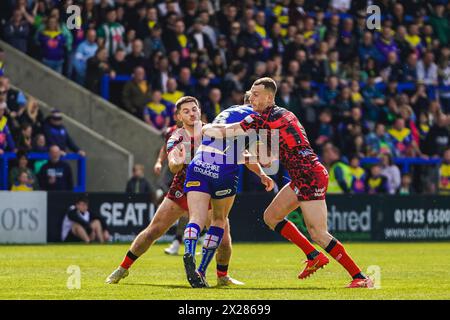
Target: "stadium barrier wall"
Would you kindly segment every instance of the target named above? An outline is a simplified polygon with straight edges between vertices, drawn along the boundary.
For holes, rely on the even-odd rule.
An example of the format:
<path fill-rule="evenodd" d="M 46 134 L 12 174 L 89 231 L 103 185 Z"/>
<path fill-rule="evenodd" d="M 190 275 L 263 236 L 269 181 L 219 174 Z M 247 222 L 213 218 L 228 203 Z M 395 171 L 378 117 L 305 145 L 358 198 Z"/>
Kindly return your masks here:
<path fill-rule="evenodd" d="M 386 195 L 328 195 L 327 199 L 329 231 L 340 240 L 347 241 L 450 241 L 450 197 L 434 195 L 414 195 L 408 196 Z M 272 197 L 259 194 L 243 194 L 238 197 L 230 215 L 230 223 L 233 239 L 237 241 L 277 241 L 282 239 L 279 235 L 266 227 L 263 220 L 263 212 Z M 293 221 L 301 231 L 309 237 L 300 209 L 289 214 L 289 220 Z"/>
<path fill-rule="evenodd" d="M 416 195 L 410 196 L 344 195 L 329 195 L 327 199 L 329 215 L 328 220 L 330 232 L 342 241 L 450 241 L 450 198 L 445 196 Z M 74 204 L 79 194 L 70 192 L 16 192 L 0 192 L 0 243 L 28 243 L 61 242 L 61 228 L 63 219 L 69 207 Z M 90 211 L 97 212 L 104 217 L 114 242 L 130 242 L 141 230 L 145 228 L 154 216 L 157 206 L 150 196 L 145 194 L 105 193 L 89 193 Z M 270 194 L 245 193 L 238 195 L 230 215 L 230 222 L 233 242 L 256 242 L 287 241 L 266 226 L 263 220 L 263 212 L 272 199 Z M 294 210 L 288 218 L 295 223 L 302 232 L 307 233 L 301 213 Z M 162 239 L 169 240 L 170 236 Z"/>
<path fill-rule="evenodd" d="M 89 193 L 89 211 L 97 213 L 104 217 L 113 242 L 130 242 L 136 237 L 139 232 L 147 226 L 152 219 L 156 211 L 156 206 L 150 195 L 144 194 L 108 193 Z M 66 192 L 48 192 L 48 215 L 47 228 L 48 226 L 47 238 L 48 242 L 61 242 L 61 229 L 63 220 L 70 206 L 74 204 L 79 194 Z"/>
<path fill-rule="evenodd" d="M 47 192 L 16 192 L 0 191 L 0 243 L 47 243 Z"/>
<path fill-rule="evenodd" d="M 346 195 L 331 195 L 327 197 L 328 211 L 328 223 L 330 232 L 340 240 L 349 241 L 450 241 L 450 198 L 445 196 L 418 195 L 408 196 Z M 1 191 L 0 196 L 0 243 L 32 243 L 61 242 L 61 232 L 62 222 L 69 207 L 74 204 L 79 194 L 72 192 L 13 192 Z M 114 242 L 130 242 L 154 217 L 157 207 L 151 196 L 144 194 L 106 193 L 89 193 L 89 211 L 100 213 L 105 219 Z M 285 241 L 282 237 L 268 228 L 263 222 L 263 211 L 273 199 L 270 195 L 258 193 L 247 193 L 238 195 L 230 215 L 231 234 L 234 242 L 256 242 Z M 288 218 L 295 223 L 301 231 L 308 236 L 306 228 L 300 211 L 293 211 Z M 168 235 L 161 240 L 171 240 Z"/>

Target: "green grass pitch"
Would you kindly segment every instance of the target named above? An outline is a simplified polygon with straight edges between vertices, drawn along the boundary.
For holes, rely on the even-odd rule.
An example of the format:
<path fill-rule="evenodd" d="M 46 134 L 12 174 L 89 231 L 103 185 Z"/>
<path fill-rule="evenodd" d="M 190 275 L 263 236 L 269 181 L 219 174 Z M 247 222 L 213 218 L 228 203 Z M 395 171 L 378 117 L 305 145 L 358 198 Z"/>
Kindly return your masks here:
<path fill-rule="evenodd" d="M 381 288 L 375 290 L 343 288 L 350 280 L 342 266 L 332 260 L 329 265 L 306 280 L 298 280 L 297 275 L 303 266 L 304 255 L 294 246 L 288 243 L 249 243 L 234 245 L 230 274 L 237 279 L 246 282 L 245 286 L 237 288 L 219 288 L 193 289 L 189 287 L 185 277 L 181 256 L 168 256 L 163 253 L 164 244 L 155 245 L 130 268 L 130 276 L 116 285 L 105 285 L 104 280 L 120 262 L 129 245 L 48 245 L 0 246 L 0 295 L 0 299 L 216 299 L 254 299 L 258 300 L 275 299 L 291 299 L 295 300 L 314 299 L 450 299 L 450 243 L 347 243 L 346 248 L 365 271 L 368 266 L 379 266 L 380 270 Z M 81 289 L 67 289 L 69 275 L 66 269 L 71 265 L 79 266 L 81 273 Z M 208 277 L 209 285 L 215 285 L 215 262 L 210 267 Z"/>

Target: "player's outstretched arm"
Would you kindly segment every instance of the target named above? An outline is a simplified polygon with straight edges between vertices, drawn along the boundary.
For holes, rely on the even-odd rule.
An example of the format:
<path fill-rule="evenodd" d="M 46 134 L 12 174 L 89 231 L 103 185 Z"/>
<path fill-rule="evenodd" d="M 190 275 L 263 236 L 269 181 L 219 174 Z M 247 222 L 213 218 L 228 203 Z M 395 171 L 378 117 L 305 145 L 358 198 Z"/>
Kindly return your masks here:
<path fill-rule="evenodd" d="M 167 158 L 166 147 L 164 144 L 160 149 L 157 160 L 154 166 L 154 171 L 155 175 L 159 176 L 161 173 L 163 165 L 163 163 Z"/>
<path fill-rule="evenodd" d="M 246 158 L 246 164 L 248 161 L 248 159 L 257 159 L 262 168 L 268 168 L 272 167 L 273 163 L 279 159 L 277 150 L 267 150 L 267 147 L 263 141 L 258 140 L 256 141 L 252 141 L 243 156 Z"/>
<path fill-rule="evenodd" d="M 208 124 L 202 127 L 202 134 L 219 139 L 227 137 L 231 137 L 239 135 L 243 135 L 246 133 L 245 132 L 241 127 L 239 123 L 235 123 L 231 124 Z"/>
<path fill-rule="evenodd" d="M 245 163 L 246 167 L 253 172 L 259 176 L 261 180 L 261 183 L 266 186 L 265 191 L 270 192 L 274 187 L 274 182 L 270 177 L 265 174 L 260 164 L 258 163 Z"/>

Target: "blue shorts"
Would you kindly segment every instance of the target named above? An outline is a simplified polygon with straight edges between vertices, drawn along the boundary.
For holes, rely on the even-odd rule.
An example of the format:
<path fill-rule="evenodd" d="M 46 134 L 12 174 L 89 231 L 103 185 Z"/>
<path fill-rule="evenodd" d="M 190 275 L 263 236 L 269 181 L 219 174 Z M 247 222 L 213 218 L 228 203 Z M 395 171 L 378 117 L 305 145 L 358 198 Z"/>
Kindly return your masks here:
<path fill-rule="evenodd" d="M 191 162 L 187 168 L 185 184 L 184 185 L 184 193 L 187 193 L 191 191 L 196 191 L 209 194 L 214 199 L 220 199 L 236 195 L 237 190 L 238 178 L 238 166 L 226 164 L 213 164 L 202 161 L 200 157 L 195 157 Z"/>

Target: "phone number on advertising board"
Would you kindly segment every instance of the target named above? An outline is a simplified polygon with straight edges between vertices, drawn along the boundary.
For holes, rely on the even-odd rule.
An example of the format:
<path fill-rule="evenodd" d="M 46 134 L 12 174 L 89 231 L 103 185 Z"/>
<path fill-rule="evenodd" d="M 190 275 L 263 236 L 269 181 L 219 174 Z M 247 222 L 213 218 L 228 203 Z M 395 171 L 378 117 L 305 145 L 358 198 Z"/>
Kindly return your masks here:
<path fill-rule="evenodd" d="M 423 223 L 432 224 L 446 224 L 450 223 L 450 209 L 431 209 L 427 210 L 423 209 L 396 209 L 394 213 L 394 219 L 395 223 L 400 224 L 406 223 L 411 224 L 425 224 Z"/>

